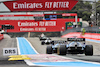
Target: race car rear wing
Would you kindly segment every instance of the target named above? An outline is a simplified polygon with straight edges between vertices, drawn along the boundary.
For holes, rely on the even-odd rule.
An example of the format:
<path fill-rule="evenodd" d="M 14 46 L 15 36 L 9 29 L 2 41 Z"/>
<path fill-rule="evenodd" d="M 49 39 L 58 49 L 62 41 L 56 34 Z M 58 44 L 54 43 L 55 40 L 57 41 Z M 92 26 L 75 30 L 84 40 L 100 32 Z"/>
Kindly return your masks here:
<path fill-rule="evenodd" d="M 67 41 L 59 40 L 54 40 L 56 41 L 52 41 L 53 46 L 55 43 L 67 43 Z"/>
<path fill-rule="evenodd" d="M 81 42 L 85 41 L 85 38 L 67 38 L 67 41 L 76 41 Z"/>

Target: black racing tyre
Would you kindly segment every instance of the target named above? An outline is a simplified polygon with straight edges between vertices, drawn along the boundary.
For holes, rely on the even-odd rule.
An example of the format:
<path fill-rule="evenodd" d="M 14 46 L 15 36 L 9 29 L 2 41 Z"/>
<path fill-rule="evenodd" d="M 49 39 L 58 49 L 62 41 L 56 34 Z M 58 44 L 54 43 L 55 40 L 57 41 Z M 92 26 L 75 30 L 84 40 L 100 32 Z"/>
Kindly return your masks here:
<path fill-rule="evenodd" d="M 44 42 L 41 42 L 41 45 L 44 45 Z"/>
<path fill-rule="evenodd" d="M 58 47 L 57 50 L 57 54 L 60 55 L 66 55 L 66 50 L 67 52 L 66 47 L 66 45 L 60 45 L 59 49 Z"/>
<path fill-rule="evenodd" d="M 52 41 L 51 44 L 54 45 L 54 41 Z"/>
<path fill-rule="evenodd" d="M 85 55 L 88 56 L 92 56 L 93 54 L 93 46 L 91 45 L 86 45 L 85 48 Z"/>
<path fill-rule="evenodd" d="M 50 45 L 51 46 L 47 46 L 46 51 L 47 54 L 52 54 L 52 46 Z"/>

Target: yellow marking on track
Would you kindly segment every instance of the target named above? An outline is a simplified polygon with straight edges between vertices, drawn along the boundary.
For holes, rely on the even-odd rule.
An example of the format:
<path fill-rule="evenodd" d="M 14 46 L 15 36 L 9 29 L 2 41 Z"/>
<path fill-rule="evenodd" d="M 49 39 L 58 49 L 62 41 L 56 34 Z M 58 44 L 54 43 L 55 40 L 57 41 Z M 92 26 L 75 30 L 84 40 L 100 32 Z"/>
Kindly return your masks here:
<path fill-rule="evenodd" d="M 32 59 L 25 55 L 13 55 L 8 57 L 10 58 L 8 59 L 9 61 L 16 60 L 28 60 Z"/>
<path fill-rule="evenodd" d="M 13 58 L 17 58 L 24 57 L 28 57 L 25 55 L 13 55 L 8 57 Z"/>

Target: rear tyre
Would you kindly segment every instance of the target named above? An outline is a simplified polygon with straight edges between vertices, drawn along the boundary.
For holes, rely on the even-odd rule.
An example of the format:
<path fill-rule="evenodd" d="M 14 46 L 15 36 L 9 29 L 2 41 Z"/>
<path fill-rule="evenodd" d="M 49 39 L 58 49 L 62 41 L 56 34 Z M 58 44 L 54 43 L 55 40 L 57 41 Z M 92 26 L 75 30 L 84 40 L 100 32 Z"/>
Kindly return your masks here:
<path fill-rule="evenodd" d="M 41 38 L 40 41 L 42 40 Z"/>
<path fill-rule="evenodd" d="M 66 47 L 66 45 L 60 45 L 59 49 L 58 47 L 57 50 L 57 54 L 60 55 L 66 55 L 66 50 L 67 52 Z"/>
<path fill-rule="evenodd" d="M 92 56 L 93 54 L 93 46 L 91 45 L 86 45 L 85 48 L 85 55 L 88 56 Z"/>
<path fill-rule="evenodd" d="M 52 46 L 50 45 L 51 46 L 47 46 L 46 51 L 47 54 L 52 54 Z"/>

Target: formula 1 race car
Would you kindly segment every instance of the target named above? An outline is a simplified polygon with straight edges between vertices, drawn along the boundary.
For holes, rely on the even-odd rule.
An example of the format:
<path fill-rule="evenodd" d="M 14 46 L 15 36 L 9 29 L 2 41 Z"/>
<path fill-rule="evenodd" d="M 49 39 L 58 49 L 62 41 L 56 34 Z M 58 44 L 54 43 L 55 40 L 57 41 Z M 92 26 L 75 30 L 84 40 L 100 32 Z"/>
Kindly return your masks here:
<path fill-rule="evenodd" d="M 93 54 L 93 46 L 91 45 L 86 45 L 85 42 L 85 38 L 69 38 L 67 39 L 68 43 L 69 44 L 64 44 L 60 45 L 59 43 L 59 47 L 56 48 L 57 52 L 58 55 L 62 55 L 71 54 L 85 54 L 87 56 L 88 55 L 92 56 Z M 47 46 L 47 54 L 52 54 L 55 47 L 51 46 Z"/>
<path fill-rule="evenodd" d="M 50 38 L 46 38 L 48 39 L 42 41 L 41 44 L 42 45 L 47 44 L 48 45 L 52 43 L 51 39 Z"/>
<path fill-rule="evenodd" d="M 60 45 L 67 45 L 67 41 L 62 41 L 64 40 L 60 41 L 59 40 L 57 41 L 52 41 L 50 46 L 49 44 L 46 49 L 46 53 L 48 54 L 57 53 L 57 49 L 58 49 Z"/>
<path fill-rule="evenodd" d="M 39 38 L 41 40 L 39 41 L 44 40 L 51 39 L 45 36 L 44 36 Z"/>

